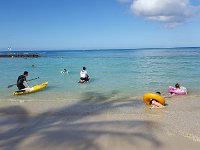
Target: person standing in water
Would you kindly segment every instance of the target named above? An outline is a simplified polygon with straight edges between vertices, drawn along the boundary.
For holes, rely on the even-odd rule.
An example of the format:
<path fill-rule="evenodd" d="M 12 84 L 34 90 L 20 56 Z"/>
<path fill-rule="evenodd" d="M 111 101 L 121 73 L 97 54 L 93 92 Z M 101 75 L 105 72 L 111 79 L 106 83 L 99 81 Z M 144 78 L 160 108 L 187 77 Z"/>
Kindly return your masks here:
<path fill-rule="evenodd" d="M 19 90 L 26 88 L 29 88 L 29 86 L 27 82 L 26 78 L 28 75 L 28 71 L 24 71 L 23 75 L 20 75 L 17 80 L 17 86 Z"/>
<path fill-rule="evenodd" d="M 80 73 L 80 81 L 78 82 L 83 83 L 89 81 L 89 76 L 86 70 L 86 66 L 85 68 L 84 66 Z"/>

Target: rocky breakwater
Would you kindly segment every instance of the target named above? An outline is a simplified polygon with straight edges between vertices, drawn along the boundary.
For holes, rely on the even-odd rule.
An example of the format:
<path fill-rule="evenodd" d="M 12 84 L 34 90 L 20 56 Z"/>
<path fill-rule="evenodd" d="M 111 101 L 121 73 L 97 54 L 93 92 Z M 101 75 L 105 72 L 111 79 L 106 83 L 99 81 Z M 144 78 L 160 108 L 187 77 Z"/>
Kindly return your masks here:
<path fill-rule="evenodd" d="M 40 55 L 33 53 L 9 53 L 7 54 L 0 54 L 0 57 L 8 57 L 12 58 L 16 57 L 20 58 L 18 57 L 25 58 L 35 58 L 42 57 Z"/>

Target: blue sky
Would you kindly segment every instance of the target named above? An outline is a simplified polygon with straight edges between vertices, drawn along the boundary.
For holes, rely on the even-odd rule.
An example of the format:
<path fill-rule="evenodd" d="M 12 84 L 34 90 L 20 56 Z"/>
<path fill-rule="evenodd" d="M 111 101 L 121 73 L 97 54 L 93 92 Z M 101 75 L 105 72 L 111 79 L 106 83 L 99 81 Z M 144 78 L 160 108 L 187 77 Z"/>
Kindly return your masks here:
<path fill-rule="evenodd" d="M 0 50 L 6 50 L 9 45 L 14 50 L 48 50 L 86 49 L 138 48 L 159 47 L 175 47 L 200 46 L 200 20 L 199 16 L 200 4 L 200 0 L 0 0 Z"/>

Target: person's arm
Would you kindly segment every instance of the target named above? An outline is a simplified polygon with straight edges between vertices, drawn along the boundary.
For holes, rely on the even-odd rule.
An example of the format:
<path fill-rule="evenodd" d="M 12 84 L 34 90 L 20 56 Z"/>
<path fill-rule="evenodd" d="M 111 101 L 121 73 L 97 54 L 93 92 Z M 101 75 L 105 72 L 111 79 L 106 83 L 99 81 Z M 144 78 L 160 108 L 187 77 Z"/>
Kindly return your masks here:
<path fill-rule="evenodd" d="M 158 102 L 154 101 L 152 101 L 152 104 L 156 106 L 158 107 L 156 108 L 164 108 L 166 106 L 164 106 Z"/>
<path fill-rule="evenodd" d="M 29 86 L 27 82 L 28 81 L 23 81 L 23 85 L 27 88 L 29 88 Z"/>
<path fill-rule="evenodd" d="M 86 77 L 88 77 L 88 74 L 86 70 L 85 73 Z"/>
<path fill-rule="evenodd" d="M 82 71 L 80 71 L 80 78 L 82 74 Z"/>
<path fill-rule="evenodd" d="M 23 79 L 23 85 L 27 88 L 29 88 L 29 86 L 25 77 Z"/>

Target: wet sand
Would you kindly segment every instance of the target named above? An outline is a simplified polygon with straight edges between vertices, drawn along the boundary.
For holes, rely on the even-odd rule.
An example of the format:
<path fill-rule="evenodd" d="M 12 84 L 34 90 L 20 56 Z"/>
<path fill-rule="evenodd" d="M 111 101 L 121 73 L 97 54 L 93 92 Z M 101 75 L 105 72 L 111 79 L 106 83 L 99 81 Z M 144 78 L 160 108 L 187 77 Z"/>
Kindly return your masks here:
<path fill-rule="evenodd" d="M 155 150 L 156 149 L 166 150 L 173 149 L 189 149 L 196 150 L 200 148 L 200 96 L 184 96 L 168 98 L 167 100 L 168 106 L 163 109 L 152 109 L 146 108 L 142 100 L 129 97 L 125 98 L 107 98 L 101 95 L 95 96 L 94 95 L 88 99 L 69 101 L 24 101 L 0 101 L 0 149 L 5 150 L 15 149 L 16 150 L 26 149 L 33 150 L 43 149 L 54 150 L 65 150 L 63 149 L 72 150 L 122 150 L 120 149 L 132 150 L 136 148 L 144 150 L 149 149 Z"/>

